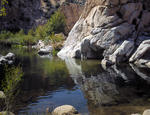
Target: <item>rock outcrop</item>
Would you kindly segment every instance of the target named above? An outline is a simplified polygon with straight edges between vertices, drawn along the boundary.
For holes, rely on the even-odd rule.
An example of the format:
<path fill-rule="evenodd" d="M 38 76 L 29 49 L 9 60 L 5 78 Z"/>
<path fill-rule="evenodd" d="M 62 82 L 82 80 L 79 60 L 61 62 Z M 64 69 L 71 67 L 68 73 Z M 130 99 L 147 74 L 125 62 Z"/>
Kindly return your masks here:
<path fill-rule="evenodd" d="M 37 44 L 37 45 L 31 47 L 38 50 L 38 54 L 41 55 L 47 55 L 51 53 L 52 53 L 53 49 L 53 47 L 51 45 L 51 41 L 49 41 L 46 45 L 44 41 L 40 40 L 39 41 Z"/>
<path fill-rule="evenodd" d="M 72 57 L 79 58 L 83 57 L 90 58 L 104 58 L 104 59 L 112 62 L 113 63 L 120 63 L 126 61 L 128 61 L 131 56 L 139 45 L 145 40 L 146 40 L 150 39 L 150 15 L 149 6 L 150 2 L 147 0 L 88 0 L 86 3 L 84 10 L 80 18 L 75 25 L 69 34 L 64 47 L 58 54 L 58 56 L 63 57 Z"/>
<path fill-rule="evenodd" d="M 137 49 L 136 51 L 132 56 L 129 61 L 132 62 L 133 62 L 138 65 L 141 66 L 146 66 L 150 68 L 150 40 L 146 40 L 144 41 L 143 41 Z"/>
<path fill-rule="evenodd" d="M 64 14 L 66 21 L 65 33 L 68 34 L 72 28 L 79 18 L 84 8 L 84 5 L 72 3 L 65 3 L 61 5 L 60 8 L 62 13 Z"/>
<path fill-rule="evenodd" d="M 13 64 L 15 59 L 15 55 L 13 53 L 9 53 L 5 56 L 0 56 L 0 65 L 11 64 Z"/>

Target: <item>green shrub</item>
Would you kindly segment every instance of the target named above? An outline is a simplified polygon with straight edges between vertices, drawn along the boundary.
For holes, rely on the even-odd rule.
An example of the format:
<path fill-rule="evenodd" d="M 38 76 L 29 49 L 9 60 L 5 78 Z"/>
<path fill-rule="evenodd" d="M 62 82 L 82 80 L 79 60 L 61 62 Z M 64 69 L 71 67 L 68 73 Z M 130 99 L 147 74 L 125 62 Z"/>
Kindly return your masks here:
<path fill-rule="evenodd" d="M 35 33 L 35 35 L 37 38 L 38 39 L 44 40 L 46 36 L 45 27 L 45 25 L 40 25 L 36 28 Z"/>
<path fill-rule="evenodd" d="M 21 82 L 23 74 L 23 72 L 20 66 L 16 67 L 11 67 L 5 66 L 5 71 L 4 80 L 2 82 L 2 86 L 1 86 L 6 96 L 5 102 L 6 110 L 11 110 L 12 106 L 10 105 L 13 104 L 15 100 L 15 98 L 18 94 L 19 93 L 18 86 L 19 88 L 19 83 Z"/>
<path fill-rule="evenodd" d="M 64 32 L 65 24 L 65 19 L 64 15 L 59 11 L 61 10 L 59 10 L 55 12 L 48 21 L 46 25 L 45 26 L 46 29 L 45 30 L 47 36 L 53 33 L 53 32 L 56 33 Z"/>
<path fill-rule="evenodd" d="M 55 35 L 55 33 L 57 33 L 64 32 L 65 24 L 65 19 L 64 15 L 59 11 L 61 10 L 59 10 L 55 12 L 48 21 L 45 25 L 41 25 L 36 28 L 34 32 L 34 29 L 30 29 L 28 32 L 28 34 L 25 34 L 23 30 L 21 30 L 17 33 L 14 34 L 10 32 L 4 31 L 0 33 L 0 43 L 1 41 L 8 42 L 14 44 L 29 45 L 33 45 L 37 43 L 39 39 L 40 40 L 46 40 L 44 41 L 50 40 L 54 43 L 62 41 L 62 36 L 58 35 Z"/>
<path fill-rule="evenodd" d="M 52 33 L 49 37 L 49 41 L 50 39 L 52 42 L 53 43 L 60 42 L 64 40 L 64 36 L 61 34 L 56 34 Z"/>
<path fill-rule="evenodd" d="M 3 40 L 8 39 L 12 37 L 13 37 L 13 33 L 12 33 L 8 31 L 4 31 L 0 32 L 0 40 Z"/>

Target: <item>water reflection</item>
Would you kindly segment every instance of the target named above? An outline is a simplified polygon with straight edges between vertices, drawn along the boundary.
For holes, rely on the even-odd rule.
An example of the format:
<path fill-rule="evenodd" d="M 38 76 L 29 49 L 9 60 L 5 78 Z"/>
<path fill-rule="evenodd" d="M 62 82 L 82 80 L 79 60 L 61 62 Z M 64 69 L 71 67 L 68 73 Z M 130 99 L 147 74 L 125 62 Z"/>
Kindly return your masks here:
<path fill-rule="evenodd" d="M 139 113 L 143 112 L 143 110 L 150 107 L 149 100 L 150 93 L 149 90 L 150 87 L 149 82 L 149 78 L 150 76 L 143 71 L 143 72 L 138 68 L 135 69 L 135 66 L 122 65 L 117 67 L 116 65 L 113 66 L 109 68 L 103 68 L 95 61 L 94 60 L 95 64 L 92 65 L 89 60 L 88 62 L 84 61 L 76 62 L 76 60 L 72 59 L 65 59 L 67 67 L 72 71 L 69 71 L 73 80 L 75 81 L 75 83 L 79 85 L 81 89 L 84 93 L 85 97 L 88 101 L 88 105 L 89 111 L 91 115 L 107 115 L 111 113 L 111 115 L 118 115 L 122 114 L 127 115 L 139 112 Z"/>
<path fill-rule="evenodd" d="M 84 115 L 90 114 L 91 115 L 109 115 L 111 112 L 111 115 L 128 115 L 132 113 L 142 113 L 145 109 L 150 108 L 150 94 L 149 90 L 150 86 L 149 81 L 150 76 L 149 74 L 149 70 L 138 68 L 133 65 L 127 65 L 123 64 L 120 66 L 114 66 L 107 68 L 103 68 L 100 64 L 100 60 L 92 60 L 84 61 L 67 58 L 65 60 L 61 60 L 55 57 L 52 58 L 51 56 L 43 57 L 38 56 L 34 51 L 26 49 L 25 50 L 13 48 L 14 49 L 7 49 L 7 53 L 9 50 L 17 55 L 17 62 L 21 63 L 24 72 L 23 81 L 20 87 L 20 91 L 21 91 L 15 99 L 16 101 L 16 106 L 11 110 L 20 115 L 24 115 L 26 114 L 31 115 L 35 113 L 41 114 L 45 112 L 46 108 L 48 107 L 52 109 L 57 106 L 65 104 L 69 104 L 74 106 L 78 111 Z"/>

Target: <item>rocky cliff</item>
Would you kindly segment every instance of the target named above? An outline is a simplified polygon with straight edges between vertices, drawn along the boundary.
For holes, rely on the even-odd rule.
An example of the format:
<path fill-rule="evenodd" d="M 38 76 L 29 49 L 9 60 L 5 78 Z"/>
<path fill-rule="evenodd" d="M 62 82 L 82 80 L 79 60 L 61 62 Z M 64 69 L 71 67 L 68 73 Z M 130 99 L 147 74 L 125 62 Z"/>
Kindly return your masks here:
<path fill-rule="evenodd" d="M 60 6 L 61 11 L 64 15 L 66 20 L 66 24 L 65 33 L 68 34 L 74 25 L 78 20 L 84 8 L 84 2 L 82 5 L 79 1 L 79 3 L 65 3 Z"/>
<path fill-rule="evenodd" d="M 64 47 L 58 54 L 58 56 L 62 57 L 66 57 L 87 58 L 102 58 L 107 60 L 103 62 L 118 63 L 126 61 L 127 61 L 136 50 L 143 41 L 145 41 L 145 42 L 142 44 L 147 44 L 144 47 L 138 48 L 142 53 L 137 54 L 138 51 L 133 55 L 131 61 L 135 61 L 140 58 L 145 57 L 146 52 L 150 49 L 150 45 L 149 41 L 144 40 L 150 40 L 150 1 L 148 0 L 88 0 L 86 3 L 84 10 L 82 14 L 82 15 L 73 28 L 69 34 Z"/>

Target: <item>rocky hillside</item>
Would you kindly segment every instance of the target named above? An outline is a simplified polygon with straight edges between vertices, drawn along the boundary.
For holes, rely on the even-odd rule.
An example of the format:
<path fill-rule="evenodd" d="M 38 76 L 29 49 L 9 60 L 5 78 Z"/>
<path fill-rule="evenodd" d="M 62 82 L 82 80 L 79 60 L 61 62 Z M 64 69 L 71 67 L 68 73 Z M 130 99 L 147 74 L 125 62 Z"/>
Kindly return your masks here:
<path fill-rule="evenodd" d="M 68 34 L 74 25 L 78 20 L 84 8 L 84 5 L 76 3 L 65 3 L 60 6 L 61 11 L 64 15 L 66 20 L 66 24 L 65 33 Z"/>
<path fill-rule="evenodd" d="M 131 57 L 130 61 L 133 62 L 140 59 L 145 59 L 145 56 L 146 58 L 150 47 L 150 1 L 148 0 L 88 0 L 85 7 L 84 11 L 82 15 L 73 28 L 70 32 L 64 47 L 58 54 L 58 56 L 62 57 L 66 57 L 87 58 L 104 58 L 103 63 L 107 64 L 118 63 L 126 61 Z M 141 44 L 140 48 L 137 47 Z M 134 51 L 136 53 L 133 55 Z M 138 51 L 136 51 L 137 49 L 138 48 Z M 144 63 L 145 64 L 148 62 Z"/>
<path fill-rule="evenodd" d="M 72 18 L 71 21 L 71 22 L 66 18 L 68 26 L 70 27 L 70 25 L 73 26 L 78 19 L 78 18 L 81 13 L 80 14 L 81 8 L 79 7 L 83 7 L 84 3 L 85 0 L 47 0 L 8 0 L 7 12 L 7 16 L 1 16 L 0 19 L 0 31 L 3 30 L 17 31 L 21 29 L 23 29 L 26 31 L 37 25 L 46 23 L 47 19 L 51 18 L 50 17 L 59 6 L 62 5 L 63 11 L 66 17 L 70 16 L 73 17 L 77 17 L 73 20 Z M 68 2 L 68 5 L 64 6 L 64 1 L 66 5 Z M 79 11 L 79 13 L 74 13 L 77 11 Z M 70 29 L 66 31 L 68 31 L 72 28 L 68 28 Z M 71 2 L 71 6 L 70 4 Z M 70 21 L 70 18 L 69 19 Z"/>
<path fill-rule="evenodd" d="M 3 17 L 5 16 L 0 17 L 0 30 L 9 30 L 18 31 L 20 29 L 28 30 L 29 29 L 33 26 L 39 23 L 44 23 L 47 17 L 48 18 L 50 13 L 52 13 L 55 9 L 50 3 L 48 0 L 8 0 L 7 12 L 7 16 Z M 50 9 L 49 15 L 47 11 L 49 10 Z"/>

